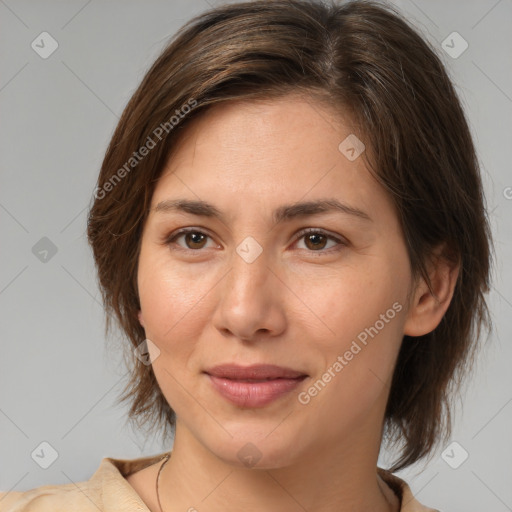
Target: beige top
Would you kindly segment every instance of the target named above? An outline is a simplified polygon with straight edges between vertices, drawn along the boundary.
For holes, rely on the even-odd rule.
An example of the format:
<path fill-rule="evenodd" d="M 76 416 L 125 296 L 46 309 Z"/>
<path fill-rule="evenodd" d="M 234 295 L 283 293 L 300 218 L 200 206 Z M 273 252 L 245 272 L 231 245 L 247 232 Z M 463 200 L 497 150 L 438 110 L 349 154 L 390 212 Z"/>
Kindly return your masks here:
<path fill-rule="evenodd" d="M 124 477 L 162 460 L 169 452 L 161 454 L 134 459 L 123 459 L 103 458 L 99 467 L 88 481 L 66 484 L 41 486 L 27 491 L 20 491 L 0 492 L 0 512 L 144 512 L 150 512 L 148 508 L 140 496 Z M 439 512 L 421 505 L 413 496 L 409 487 L 405 482 L 388 471 L 378 468 L 379 474 L 389 487 L 398 497 L 401 503 L 400 512 Z"/>

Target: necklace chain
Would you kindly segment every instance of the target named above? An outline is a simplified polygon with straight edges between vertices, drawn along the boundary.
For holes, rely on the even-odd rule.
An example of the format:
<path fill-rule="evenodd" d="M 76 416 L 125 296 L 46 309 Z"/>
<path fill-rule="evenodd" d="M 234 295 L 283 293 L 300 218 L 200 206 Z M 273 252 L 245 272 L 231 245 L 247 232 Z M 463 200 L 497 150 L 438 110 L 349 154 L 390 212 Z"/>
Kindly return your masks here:
<path fill-rule="evenodd" d="M 164 512 L 163 511 L 160 500 L 159 491 L 159 482 L 161 473 L 164 467 L 167 463 L 170 458 L 171 454 L 167 453 L 164 458 L 165 459 L 158 472 L 156 482 L 156 491 L 157 499 L 160 511 L 160 512 Z M 394 509 L 393 505 L 384 491 L 380 482 L 380 477 L 377 480 L 381 492 L 389 505 L 391 510 L 395 510 Z"/>
<path fill-rule="evenodd" d="M 164 467 L 168 461 L 170 457 L 170 453 L 165 456 L 165 460 L 161 466 L 158 472 L 156 483 L 156 492 L 158 503 L 160 510 L 160 512 L 163 512 L 160 500 L 159 491 L 159 481 L 161 473 Z"/>

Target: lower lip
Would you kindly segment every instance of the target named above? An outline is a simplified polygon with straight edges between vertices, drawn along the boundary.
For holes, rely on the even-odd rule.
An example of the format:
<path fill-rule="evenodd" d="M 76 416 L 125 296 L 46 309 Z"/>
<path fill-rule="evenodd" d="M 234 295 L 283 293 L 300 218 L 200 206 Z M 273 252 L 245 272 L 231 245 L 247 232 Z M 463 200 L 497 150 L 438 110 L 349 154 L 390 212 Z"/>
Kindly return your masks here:
<path fill-rule="evenodd" d="M 246 382 L 213 376 L 208 374 L 208 376 L 214 388 L 229 401 L 241 407 L 251 408 L 262 407 L 283 396 L 295 389 L 306 377 L 274 379 L 265 381 L 255 382 Z"/>

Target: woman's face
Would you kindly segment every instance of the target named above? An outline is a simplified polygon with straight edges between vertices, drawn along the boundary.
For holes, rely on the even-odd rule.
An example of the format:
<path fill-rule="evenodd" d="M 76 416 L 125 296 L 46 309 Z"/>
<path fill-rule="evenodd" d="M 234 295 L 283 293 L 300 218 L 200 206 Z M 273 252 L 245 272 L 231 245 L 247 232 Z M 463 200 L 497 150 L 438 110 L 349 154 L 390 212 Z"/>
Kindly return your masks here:
<path fill-rule="evenodd" d="M 275 101 L 225 104 L 215 107 L 193 123 L 158 181 L 143 234 L 138 272 L 141 307 L 139 318 L 144 327 L 158 384 L 177 417 L 179 431 L 222 460 L 239 465 L 255 459 L 260 467 L 280 467 L 336 448 L 343 451 L 378 445 L 390 381 L 407 320 L 406 298 L 412 284 L 407 251 L 392 203 L 366 169 L 348 119 L 342 124 L 312 101 L 292 96 Z M 246 382 L 208 375 L 208 370 L 222 364 L 248 365 L 269 364 L 295 370 L 302 377 Z M 177 207 L 176 200 L 195 204 Z M 177 233 L 185 228 L 192 233 Z"/>

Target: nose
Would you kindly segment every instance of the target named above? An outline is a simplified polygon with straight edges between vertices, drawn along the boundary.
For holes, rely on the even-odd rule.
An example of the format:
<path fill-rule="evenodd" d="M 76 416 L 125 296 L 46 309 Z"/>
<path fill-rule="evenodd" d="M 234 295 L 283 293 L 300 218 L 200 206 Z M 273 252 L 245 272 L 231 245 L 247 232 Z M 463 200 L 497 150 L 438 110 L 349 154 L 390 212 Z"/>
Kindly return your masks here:
<path fill-rule="evenodd" d="M 214 326 L 225 336 L 230 336 L 245 341 L 253 341 L 258 339 L 275 337 L 283 333 L 286 328 L 287 321 L 285 307 L 286 297 L 284 292 L 286 288 L 264 249 L 254 261 L 246 260 L 237 253 L 233 254 L 231 268 L 220 284 L 218 291 L 219 300 L 213 318 Z"/>

